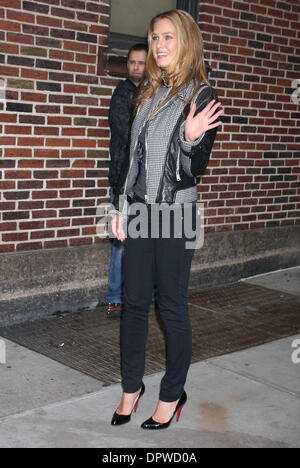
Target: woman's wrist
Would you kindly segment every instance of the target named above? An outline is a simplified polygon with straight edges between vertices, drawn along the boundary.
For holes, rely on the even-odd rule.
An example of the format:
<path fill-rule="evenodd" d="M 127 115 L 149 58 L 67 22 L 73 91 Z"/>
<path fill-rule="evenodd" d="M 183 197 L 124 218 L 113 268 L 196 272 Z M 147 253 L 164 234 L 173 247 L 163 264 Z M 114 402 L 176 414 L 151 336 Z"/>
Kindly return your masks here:
<path fill-rule="evenodd" d="M 186 132 L 184 132 L 184 140 L 189 143 L 192 143 L 196 140 L 194 139 L 193 139 L 186 134 Z"/>

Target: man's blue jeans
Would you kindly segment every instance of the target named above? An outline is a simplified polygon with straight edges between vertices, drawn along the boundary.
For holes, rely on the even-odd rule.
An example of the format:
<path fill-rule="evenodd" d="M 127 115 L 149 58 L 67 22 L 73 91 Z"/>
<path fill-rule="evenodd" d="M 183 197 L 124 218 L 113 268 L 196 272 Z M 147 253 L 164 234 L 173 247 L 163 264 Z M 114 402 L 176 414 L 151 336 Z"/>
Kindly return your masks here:
<path fill-rule="evenodd" d="M 111 253 L 110 264 L 110 268 L 108 282 L 108 287 L 110 291 L 106 296 L 106 303 L 123 303 L 123 267 L 122 269 L 124 244 L 120 241 L 115 238 L 112 240 Z M 111 195 L 110 200 L 112 204 L 114 196 L 111 190 Z"/>
<path fill-rule="evenodd" d="M 110 269 L 108 281 L 108 287 L 110 291 L 106 296 L 106 303 L 122 303 L 123 301 L 122 297 L 123 295 L 122 287 L 123 283 L 122 267 L 122 263 L 124 246 L 122 242 L 116 239 L 113 239 L 111 248 Z"/>

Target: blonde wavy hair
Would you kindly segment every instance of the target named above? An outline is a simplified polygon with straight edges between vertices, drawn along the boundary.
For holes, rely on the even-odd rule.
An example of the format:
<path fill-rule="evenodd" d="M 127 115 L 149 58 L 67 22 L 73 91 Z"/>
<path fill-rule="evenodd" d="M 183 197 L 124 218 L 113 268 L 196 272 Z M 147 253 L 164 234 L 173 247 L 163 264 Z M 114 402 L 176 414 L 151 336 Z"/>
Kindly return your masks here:
<path fill-rule="evenodd" d="M 170 20 L 175 27 L 177 32 L 178 48 L 176 60 L 168 68 L 164 70 L 165 74 L 164 78 L 167 83 L 172 83 L 172 89 L 168 96 L 168 99 L 179 94 L 182 87 L 188 84 L 192 81 L 194 85 L 194 92 L 186 104 L 192 101 L 202 82 L 210 84 L 208 80 L 203 55 L 203 43 L 202 34 L 199 27 L 190 14 L 182 10 L 175 9 L 162 13 L 152 18 L 148 30 L 148 39 L 149 49 L 147 57 L 145 79 L 139 96 L 134 102 L 136 105 L 136 109 L 150 100 L 156 93 L 163 83 L 162 75 L 162 71 L 157 65 L 152 52 L 152 36 L 156 22 L 165 18 Z"/>

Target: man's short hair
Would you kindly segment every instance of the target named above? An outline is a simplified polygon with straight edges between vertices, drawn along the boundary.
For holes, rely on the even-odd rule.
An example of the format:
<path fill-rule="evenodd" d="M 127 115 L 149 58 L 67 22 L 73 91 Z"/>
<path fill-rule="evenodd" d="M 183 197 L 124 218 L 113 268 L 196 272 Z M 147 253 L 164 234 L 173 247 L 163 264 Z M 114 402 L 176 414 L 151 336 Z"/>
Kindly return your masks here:
<path fill-rule="evenodd" d="M 127 60 L 129 60 L 129 59 L 131 52 L 136 51 L 145 51 L 147 55 L 148 51 L 148 45 L 143 43 L 139 43 L 134 45 L 129 49 L 129 51 L 127 56 Z"/>

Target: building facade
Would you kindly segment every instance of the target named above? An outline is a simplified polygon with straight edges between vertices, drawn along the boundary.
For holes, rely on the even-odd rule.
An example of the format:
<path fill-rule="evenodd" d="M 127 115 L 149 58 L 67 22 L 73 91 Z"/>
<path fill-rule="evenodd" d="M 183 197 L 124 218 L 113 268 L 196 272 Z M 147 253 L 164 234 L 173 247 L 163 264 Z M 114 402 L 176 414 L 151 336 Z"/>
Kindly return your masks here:
<path fill-rule="evenodd" d="M 111 95 L 121 76 L 112 64 L 119 59 L 110 48 L 110 0 L 0 0 L 0 194 L 0 265 L 1 281 L 0 318 L 6 323 L 37 315 L 95 305 L 105 287 L 109 257 L 109 242 L 97 235 L 97 208 L 109 200 L 108 172 L 110 135 L 108 116 Z M 244 276 L 300 264 L 300 158 L 299 147 L 300 59 L 299 0 L 213 0 L 197 2 L 199 25 L 203 33 L 205 58 L 211 69 L 209 77 L 218 94 L 224 109 L 223 125 L 218 133 L 209 165 L 199 184 L 199 201 L 204 203 L 205 225 L 205 240 L 203 248 L 196 253 L 191 284 L 196 287 L 236 280 Z"/>

